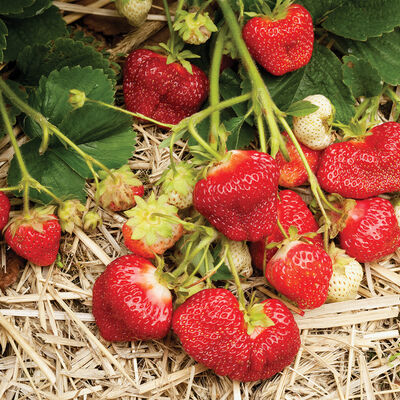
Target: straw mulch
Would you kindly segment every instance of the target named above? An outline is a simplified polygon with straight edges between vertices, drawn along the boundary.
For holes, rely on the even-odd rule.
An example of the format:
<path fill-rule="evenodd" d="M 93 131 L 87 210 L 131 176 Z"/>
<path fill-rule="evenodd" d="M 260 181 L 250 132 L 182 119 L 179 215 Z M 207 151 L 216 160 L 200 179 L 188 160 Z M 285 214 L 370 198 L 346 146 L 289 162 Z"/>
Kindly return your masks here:
<path fill-rule="evenodd" d="M 219 400 L 320 399 L 376 399 L 383 400 L 400 399 L 399 358 L 394 357 L 399 350 L 400 260 L 400 251 L 380 263 L 365 264 L 365 275 L 357 300 L 326 305 L 296 318 L 301 331 L 302 345 L 294 363 L 272 379 L 244 384 L 217 376 L 185 354 L 175 336 L 171 333 L 163 341 L 108 343 L 100 337 L 91 312 L 92 285 L 110 261 L 128 252 L 121 239 L 121 227 L 125 219 L 122 215 L 103 211 L 103 226 L 89 236 L 77 227 L 71 235 L 64 235 L 61 245 L 62 265 L 40 268 L 28 263 L 20 272 L 17 280 L 11 287 L 0 292 L 0 399 L 39 399 L 48 400 L 89 399 Z M 129 164 L 146 183 L 147 189 L 151 189 L 169 163 L 168 150 L 157 148 L 166 135 L 151 126 L 133 125 L 138 134 L 136 151 Z M 0 144 L 0 184 L 5 185 L 9 161 L 14 154 L 6 138 Z M 246 290 L 258 289 L 258 297 L 265 298 L 272 294 L 263 277 L 253 275 L 244 286 Z M 174 158 L 181 159 L 186 152 L 185 143 L 179 141 L 175 147 Z M 6 246 L 3 241 L 0 246 L 2 269 L 6 268 Z M 84 15 L 66 11 L 65 16 L 68 22 L 74 22 Z M 93 195 L 88 185 L 89 198 L 86 205 L 89 210 L 93 204 Z M 110 1 L 96 1 L 91 8 L 96 9 L 105 5 Z M 15 132 L 20 143 L 27 140 L 16 127 Z M 127 47 L 138 34 L 133 33 L 123 46 Z M 20 200 L 14 199 L 13 204 L 20 208 Z"/>

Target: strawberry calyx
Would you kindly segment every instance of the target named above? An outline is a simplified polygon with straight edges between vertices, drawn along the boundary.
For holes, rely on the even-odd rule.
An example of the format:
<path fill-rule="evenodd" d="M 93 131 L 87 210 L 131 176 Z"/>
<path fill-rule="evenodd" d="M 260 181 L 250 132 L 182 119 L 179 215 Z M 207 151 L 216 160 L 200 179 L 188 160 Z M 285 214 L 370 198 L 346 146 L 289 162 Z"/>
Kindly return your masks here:
<path fill-rule="evenodd" d="M 193 8 L 188 11 L 180 11 L 178 16 L 175 20 L 173 26 L 174 30 L 178 32 L 183 41 L 190 44 L 196 44 L 196 45 L 205 43 L 210 37 L 212 32 L 216 32 L 218 30 L 214 23 L 207 12 L 201 14 L 197 8 Z"/>
<path fill-rule="evenodd" d="M 10 219 L 10 220 L 4 229 L 6 230 L 9 226 L 13 238 L 19 228 L 23 226 L 28 226 L 36 231 L 41 233 L 44 231 L 43 226 L 46 222 L 53 220 L 57 220 L 57 218 L 54 214 L 55 206 L 45 206 L 41 207 L 37 207 L 33 209 L 30 209 L 28 214 L 24 214 L 16 216 Z"/>
<path fill-rule="evenodd" d="M 334 197 L 340 201 L 334 203 L 336 208 L 340 210 L 341 214 L 330 212 L 331 225 L 329 231 L 329 235 L 331 239 L 335 238 L 339 233 L 346 225 L 347 220 L 350 212 L 353 210 L 356 205 L 356 200 L 352 199 L 345 199 L 335 193 Z"/>
<path fill-rule="evenodd" d="M 346 267 L 351 261 L 355 260 L 355 259 L 346 254 L 344 250 L 337 247 L 336 247 L 334 243 L 332 242 L 328 250 L 328 253 L 332 260 L 332 266 L 334 271 L 341 274 L 345 274 L 345 271 Z"/>
<path fill-rule="evenodd" d="M 247 334 L 253 338 L 254 338 L 265 328 L 270 327 L 276 324 L 265 314 L 264 309 L 264 305 L 261 303 L 254 303 L 254 299 L 253 301 L 245 310 L 240 306 L 242 310 L 244 316 L 244 320 L 246 325 Z"/>
<path fill-rule="evenodd" d="M 88 211 L 85 215 L 83 219 L 83 229 L 86 231 L 92 231 L 96 228 L 102 224 L 102 219 L 98 212 L 94 211 Z"/>
<path fill-rule="evenodd" d="M 250 12 L 246 13 L 248 16 L 253 17 L 258 16 L 262 17 L 266 17 L 271 20 L 274 21 L 286 18 L 289 8 L 292 4 L 294 0 L 277 0 L 275 7 L 272 10 L 269 6 L 265 1 L 258 2 L 257 7 L 259 9 L 259 13 Z"/>
<path fill-rule="evenodd" d="M 193 190 L 196 179 L 196 175 L 193 170 L 192 166 L 185 163 L 179 163 L 172 168 L 165 171 L 161 177 L 157 184 L 162 184 L 162 190 L 163 194 L 169 194 L 173 192 L 177 192 L 183 196 L 185 196 L 192 192 Z"/>
<path fill-rule="evenodd" d="M 156 200 L 154 191 L 147 200 L 145 200 L 138 196 L 134 196 L 137 206 L 125 212 L 125 213 L 129 218 L 126 223 L 132 230 L 131 238 L 134 240 L 142 240 L 149 246 L 153 245 L 161 238 L 172 238 L 174 234 L 174 225 L 178 225 L 179 217 L 177 217 L 178 208 L 167 203 L 167 195 L 162 195 Z M 172 223 L 168 217 L 176 218 L 177 223 Z"/>
<path fill-rule="evenodd" d="M 98 193 L 102 206 L 106 208 L 113 204 L 116 209 L 126 209 L 126 205 L 129 207 L 134 205 L 132 198 L 132 187 L 138 187 L 143 186 L 141 181 L 135 176 L 128 165 L 125 165 L 120 168 L 115 170 L 111 170 L 112 175 L 104 171 L 99 171 L 99 175 L 102 180 L 100 182 L 98 186 Z"/>

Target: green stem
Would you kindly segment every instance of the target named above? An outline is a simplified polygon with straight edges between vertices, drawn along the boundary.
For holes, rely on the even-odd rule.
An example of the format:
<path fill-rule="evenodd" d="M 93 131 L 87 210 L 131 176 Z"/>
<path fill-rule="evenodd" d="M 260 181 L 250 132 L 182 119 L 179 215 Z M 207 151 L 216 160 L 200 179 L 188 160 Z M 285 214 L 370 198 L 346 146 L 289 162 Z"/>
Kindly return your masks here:
<path fill-rule="evenodd" d="M 177 6 L 176 10 L 175 11 L 175 16 L 176 18 L 181 10 L 182 10 L 185 0 L 179 0 Z"/>
<path fill-rule="evenodd" d="M 222 160 L 223 156 L 221 155 L 213 148 L 200 136 L 195 127 L 192 119 L 190 119 L 189 122 L 188 128 L 189 132 L 198 143 L 211 155 L 218 161 Z"/>
<path fill-rule="evenodd" d="M 163 4 L 165 13 L 167 20 L 169 30 L 170 34 L 170 38 L 169 42 L 172 55 L 174 51 L 176 38 L 174 28 L 173 30 L 173 25 L 170 12 L 169 9 L 168 1 L 167 0 L 163 0 Z"/>
<path fill-rule="evenodd" d="M 0 192 L 7 192 L 16 191 L 20 191 L 24 188 L 20 185 L 15 185 L 17 186 L 12 186 L 4 187 L 0 188 Z"/>
<path fill-rule="evenodd" d="M 196 13 L 194 20 L 195 19 L 196 21 L 197 16 L 203 12 L 214 0 L 209 0 L 207 1 L 202 3 L 200 7 Z"/>
<path fill-rule="evenodd" d="M 368 108 L 371 104 L 371 98 L 367 98 L 356 108 L 356 112 L 353 118 L 352 119 L 356 121 L 359 119 Z"/>
<path fill-rule="evenodd" d="M 227 257 L 229 266 L 234 279 L 235 284 L 238 292 L 239 302 L 243 309 L 247 308 L 246 307 L 246 302 L 243 289 L 240 280 L 239 275 L 234 264 L 234 262 L 230 251 L 229 244 L 227 244 L 228 248 L 227 253 Z"/>
<path fill-rule="evenodd" d="M 277 225 L 278 227 L 285 239 L 288 239 L 289 237 L 287 233 L 283 227 L 280 221 L 279 220 L 278 218 L 277 221 Z"/>
<path fill-rule="evenodd" d="M 223 47 L 224 49 L 225 30 L 223 27 L 218 34 L 215 44 L 211 62 L 210 75 L 210 83 L 209 102 L 212 107 L 218 104 L 220 99 L 219 92 L 220 94 L 219 85 L 220 69 L 222 57 Z M 218 135 L 220 123 L 220 112 L 219 110 L 212 113 L 210 119 L 210 134 L 209 141 L 211 145 L 214 149 L 217 149 L 218 143 Z"/>
<path fill-rule="evenodd" d="M 276 116 L 284 116 L 275 105 L 266 86 L 264 81 L 261 76 L 254 61 L 249 52 L 245 43 L 242 38 L 241 30 L 234 13 L 230 5 L 228 0 L 217 0 L 218 3 L 223 13 L 230 30 L 231 34 L 244 66 L 248 73 L 251 80 L 254 93 L 254 101 L 260 102 L 261 110 L 265 117 L 270 131 L 271 139 L 271 154 L 274 158 L 280 147 L 283 154 L 286 152 L 286 148 L 284 148 L 276 118 Z M 260 137 L 260 143 L 262 141 Z"/>
<path fill-rule="evenodd" d="M 119 107 L 100 101 L 87 98 L 86 97 L 86 101 L 104 106 L 104 107 L 112 109 L 131 116 L 140 119 L 156 124 L 162 127 L 170 129 L 174 127 L 175 125 L 170 124 L 161 122 L 151 118 L 139 113 L 135 113 Z"/>
<path fill-rule="evenodd" d="M 258 132 L 259 136 L 260 146 L 261 151 L 265 153 L 267 152 L 266 141 L 265 131 L 263 117 L 262 119 L 262 114 L 258 114 L 257 119 L 257 124 Z"/>

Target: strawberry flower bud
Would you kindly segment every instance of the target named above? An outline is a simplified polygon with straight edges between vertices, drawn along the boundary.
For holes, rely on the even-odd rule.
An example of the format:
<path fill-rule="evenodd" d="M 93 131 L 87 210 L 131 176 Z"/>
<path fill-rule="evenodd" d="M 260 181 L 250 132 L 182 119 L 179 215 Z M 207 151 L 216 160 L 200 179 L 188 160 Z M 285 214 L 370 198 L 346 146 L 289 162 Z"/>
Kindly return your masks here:
<path fill-rule="evenodd" d="M 70 91 L 69 100 L 68 100 L 74 109 L 80 108 L 84 105 L 86 100 L 86 96 L 84 92 L 76 89 L 71 89 Z"/>
<path fill-rule="evenodd" d="M 188 12 L 186 11 L 181 11 L 173 26 L 175 31 L 178 31 L 179 35 L 186 43 L 193 44 L 197 45 L 205 43 L 210 37 L 212 32 L 216 32 L 218 30 L 217 28 L 207 13 L 199 13 L 198 15 L 197 10 L 193 9 Z"/>
<path fill-rule="evenodd" d="M 62 230 L 72 234 L 75 225 L 82 228 L 82 219 L 83 213 L 85 209 L 84 205 L 77 199 L 69 200 L 62 203 L 58 209 L 58 215 L 60 223 Z"/>
<path fill-rule="evenodd" d="M 90 211 L 85 214 L 85 215 L 83 219 L 83 229 L 86 231 L 92 231 L 102 224 L 102 220 L 100 215 L 96 212 L 94 211 Z"/>

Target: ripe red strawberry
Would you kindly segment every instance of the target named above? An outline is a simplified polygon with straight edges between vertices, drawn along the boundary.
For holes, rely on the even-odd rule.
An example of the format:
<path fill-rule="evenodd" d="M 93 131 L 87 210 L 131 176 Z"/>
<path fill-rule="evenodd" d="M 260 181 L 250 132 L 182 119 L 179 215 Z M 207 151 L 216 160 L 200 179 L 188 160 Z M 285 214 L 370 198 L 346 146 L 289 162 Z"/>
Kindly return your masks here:
<path fill-rule="evenodd" d="M 257 241 L 271 233 L 276 223 L 277 209 L 277 200 L 278 170 L 275 160 L 267 154 L 255 151 L 231 150 L 227 155 L 225 159 L 213 166 L 208 170 L 206 178 L 197 182 L 193 194 L 193 203 L 198 212 L 204 215 L 215 228 L 232 240 L 241 241 L 247 240 L 252 241 Z"/>
<path fill-rule="evenodd" d="M 195 294 L 178 307 L 174 314 L 172 325 L 186 352 L 196 360 L 215 371 L 218 375 L 227 376 L 231 379 L 242 381 L 252 381 L 269 378 L 290 364 L 298 351 L 300 344 L 299 331 L 292 314 L 280 300 L 271 299 L 255 305 L 245 317 L 235 297 L 227 289 L 206 289 Z M 258 318 L 269 319 L 270 326 L 257 326 L 257 320 L 252 323 L 250 315 L 256 316 L 254 312 L 258 313 Z"/>
<path fill-rule="evenodd" d="M 325 303 L 328 295 L 329 283 L 333 271 L 331 258 L 321 247 L 299 241 L 292 241 L 281 247 L 268 263 L 266 266 L 265 273 L 267 279 L 276 290 L 291 300 L 297 303 L 300 308 L 305 309 L 313 309 L 318 307 Z"/>
<path fill-rule="evenodd" d="M 11 208 L 9 199 L 4 192 L 0 192 L 0 232 L 4 229 L 7 224 L 9 220 L 9 216 L 10 208 Z"/>
<path fill-rule="evenodd" d="M 123 341 L 157 339 L 164 337 L 169 332 L 172 316 L 172 297 L 168 288 L 160 283 L 155 273 L 156 269 L 148 260 L 138 256 L 131 254 L 117 258 L 109 264 L 104 272 L 96 281 L 93 288 L 93 307 L 92 311 L 101 335 L 106 341 Z"/>
<path fill-rule="evenodd" d="M 283 134 L 287 140 L 286 143 L 286 148 L 291 161 L 285 160 L 281 152 L 277 153 L 276 159 L 280 172 L 279 181 L 279 185 L 290 188 L 302 185 L 308 181 L 308 176 L 303 163 L 293 143 L 289 138 L 285 131 Z M 321 152 L 309 148 L 304 145 L 300 144 L 301 147 L 309 165 L 313 173 L 315 173 L 318 167 L 319 159 Z"/>
<path fill-rule="evenodd" d="M 388 192 L 400 191 L 400 124 L 395 122 L 386 122 L 370 130 L 370 135 L 361 138 L 339 143 L 335 143 L 326 148 L 322 154 L 317 176 L 319 182 L 323 189 L 331 193 L 337 193 L 345 197 L 351 198 L 362 199 Z"/>
<path fill-rule="evenodd" d="M 139 196 L 142 197 L 144 193 L 144 187 L 142 183 L 134 174 L 128 165 L 125 165 L 116 170 L 112 169 L 113 176 L 103 171 L 99 171 L 99 174 L 102 180 L 99 184 L 99 201 L 102 207 L 111 209 L 113 211 L 124 211 L 136 205 L 135 196 Z"/>
<path fill-rule="evenodd" d="M 58 252 L 61 233 L 61 227 L 57 218 L 53 213 L 54 207 L 40 207 L 30 211 L 28 216 L 21 215 L 12 219 L 5 233 L 5 238 L 7 243 L 18 255 L 39 266 L 47 266 L 51 264 L 55 261 Z"/>
<path fill-rule="evenodd" d="M 191 65 L 192 75 L 178 62 L 167 64 L 167 57 L 147 49 L 139 49 L 130 53 L 125 63 L 123 89 L 126 108 L 133 112 L 140 113 L 163 123 L 176 124 L 197 111 L 208 96 L 209 83 L 207 77 L 203 71 L 194 65 Z"/>
<path fill-rule="evenodd" d="M 388 200 L 379 197 L 369 198 L 369 199 L 353 201 L 353 207 L 346 207 L 348 211 L 339 222 L 339 231 L 340 247 L 345 250 L 348 255 L 360 262 L 369 262 L 376 261 L 394 252 L 400 245 L 400 230 L 393 206 Z"/>
<path fill-rule="evenodd" d="M 308 11 L 300 5 L 296 4 L 292 4 L 288 8 L 273 11 L 270 15 L 265 15 L 257 16 L 249 20 L 244 27 L 242 32 L 243 38 L 253 58 L 270 73 L 278 76 L 298 69 L 306 65 L 309 61 L 312 55 L 314 38 L 312 18 Z"/>
<path fill-rule="evenodd" d="M 296 226 L 299 235 L 311 232 L 316 232 L 319 227 L 307 205 L 298 194 L 290 190 L 284 190 L 279 193 L 278 212 L 278 218 L 285 231 L 288 232 L 290 226 Z M 263 270 L 264 267 L 277 251 L 277 247 L 266 249 L 267 244 L 281 241 L 285 238 L 276 224 L 273 232 L 266 238 L 259 241 L 250 243 L 250 251 L 253 263 L 259 269 Z M 323 248 L 322 235 L 318 234 L 315 237 L 307 239 Z"/>
<path fill-rule="evenodd" d="M 129 218 L 127 222 L 123 225 L 122 231 L 125 243 L 129 250 L 136 254 L 146 258 L 154 258 L 156 254 L 162 254 L 176 243 L 183 234 L 183 226 L 179 223 L 175 223 L 156 214 L 162 214 L 168 217 L 174 217 L 178 219 L 177 214 L 177 208 L 167 203 L 168 197 L 163 195 L 156 199 L 153 192 L 146 201 L 136 195 L 135 199 L 138 205 L 125 213 Z"/>

